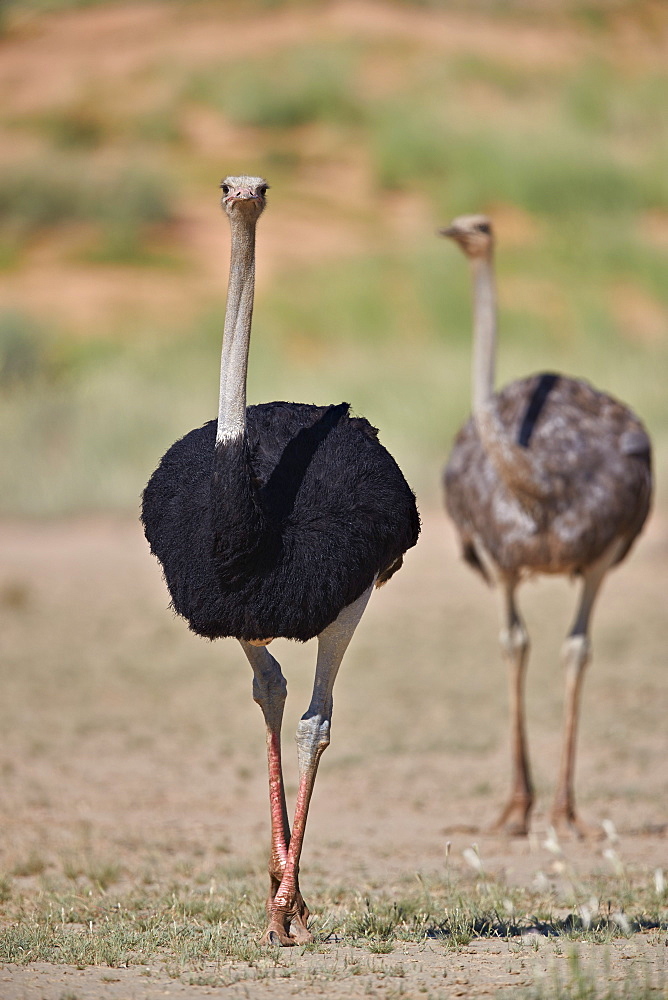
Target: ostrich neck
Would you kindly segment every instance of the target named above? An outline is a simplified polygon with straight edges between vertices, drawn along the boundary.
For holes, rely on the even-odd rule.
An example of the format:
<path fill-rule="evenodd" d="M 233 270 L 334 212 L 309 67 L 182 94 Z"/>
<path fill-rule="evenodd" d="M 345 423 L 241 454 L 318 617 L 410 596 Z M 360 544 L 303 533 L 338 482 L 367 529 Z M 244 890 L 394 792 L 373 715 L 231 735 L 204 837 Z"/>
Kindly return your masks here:
<path fill-rule="evenodd" d="M 473 411 L 473 416 L 483 448 L 506 486 L 529 512 L 536 512 L 535 500 L 549 494 L 549 486 L 535 460 L 535 456 L 527 449 L 519 447 L 503 425 L 494 393 L 497 325 L 496 295 L 492 256 L 473 259 L 474 307 Z"/>
<path fill-rule="evenodd" d="M 229 282 L 221 361 L 220 396 L 212 479 L 211 517 L 213 533 L 213 559 L 221 584 L 227 587 L 237 587 L 252 567 L 275 555 L 276 538 L 269 526 L 251 469 L 246 428 L 246 384 L 254 289 L 255 221 L 244 218 L 240 211 L 231 215 L 232 239 Z"/>
<path fill-rule="evenodd" d="M 230 269 L 221 361 L 219 407 L 216 440 L 218 444 L 243 438 L 246 430 L 246 386 L 254 291 L 255 265 L 255 220 L 248 220 L 240 214 L 231 216 L 231 246 Z"/>
<path fill-rule="evenodd" d="M 496 312 L 496 295 L 492 261 L 490 257 L 480 257 L 473 260 L 474 305 L 474 336 L 472 384 L 473 413 L 478 421 L 491 404 L 494 391 L 497 325 Z"/>

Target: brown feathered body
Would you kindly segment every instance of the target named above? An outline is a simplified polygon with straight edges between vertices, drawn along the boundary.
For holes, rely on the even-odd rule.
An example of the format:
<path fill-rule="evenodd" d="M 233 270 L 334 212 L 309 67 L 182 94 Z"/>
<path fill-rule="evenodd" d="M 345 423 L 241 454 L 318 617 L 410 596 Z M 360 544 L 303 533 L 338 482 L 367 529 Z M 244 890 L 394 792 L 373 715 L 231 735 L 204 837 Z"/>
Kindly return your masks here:
<path fill-rule="evenodd" d="M 504 440 L 484 449 L 473 417 L 460 429 L 445 471 L 446 506 L 458 530 L 465 558 L 489 580 L 489 560 L 506 576 L 515 577 L 533 573 L 579 574 L 603 555 L 613 544 L 617 544 L 616 564 L 625 557 L 646 520 L 651 500 L 651 448 L 648 434 L 639 419 L 621 403 L 582 380 L 544 373 L 515 381 L 493 396 L 493 403 Z"/>

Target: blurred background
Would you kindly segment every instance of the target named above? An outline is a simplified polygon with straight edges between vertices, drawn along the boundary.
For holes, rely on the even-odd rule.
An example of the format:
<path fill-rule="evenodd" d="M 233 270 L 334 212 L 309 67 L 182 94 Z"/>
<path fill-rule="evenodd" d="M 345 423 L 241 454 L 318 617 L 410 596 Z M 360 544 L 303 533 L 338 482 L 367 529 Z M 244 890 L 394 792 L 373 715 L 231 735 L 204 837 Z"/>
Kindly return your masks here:
<path fill-rule="evenodd" d="M 497 602 L 462 562 L 442 507 L 440 478 L 453 436 L 470 411 L 471 308 L 468 263 L 436 230 L 462 212 L 487 211 L 496 225 L 500 305 L 499 384 L 540 369 L 585 376 L 640 413 L 654 438 L 658 486 L 656 510 L 629 562 L 610 577 L 594 623 L 594 663 L 585 686 L 577 795 L 587 822 L 609 817 L 625 836 L 624 861 L 651 872 L 665 863 L 668 737 L 665 681 L 668 429 L 668 6 L 664 0 L 377 0 L 200 2 L 196 0 L 0 0 L 0 716 L 0 920 L 52 928 L 54 915 L 83 928 L 102 914 L 166 911 L 161 890 L 208 893 L 214 882 L 261 903 L 266 853 L 266 771 L 260 714 L 250 698 L 250 674 L 236 643 L 203 643 L 166 611 L 168 596 L 138 524 L 139 497 L 159 458 L 174 440 L 216 414 L 230 231 L 219 205 L 219 181 L 227 173 L 263 174 L 272 186 L 258 232 L 257 290 L 248 400 L 348 401 L 375 424 L 419 495 L 424 534 L 399 575 L 368 607 L 337 684 L 335 735 L 319 780 L 303 871 L 319 913 L 329 913 L 332 884 L 373 895 L 389 876 L 417 888 L 416 869 L 441 872 L 451 838 L 455 872 L 473 834 L 497 814 L 509 781 L 506 678 L 497 642 Z M 545 830 L 558 761 L 564 689 L 558 653 L 576 601 L 574 589 L 549 578 L 520 594 L 533 644 L 526 698 L 538 804 L 533 830 Z M 285 719 L 288 798 L 296 792 L 292 735 L 311 691 L 314 650 L 276 640 L 291 685 Z M 486 869 L 529 884 L 554 861 L 545 849 L 488 838 L 481 842 Z M 583 847 L 581 875 L 598 872 L 605 859 Z"/>
<path fill-rule="evenodd" d="M 105 510 L 132 511 L 158 458 L 176 437 L 215 415 L 229 247 L 228 226 L 219 209 L 218 181 L 227 173 L 261 174 L 271 183 L 269 209 L 260 223 L 257 294 L 248 401 L 279 398 L 324 403 L 345 400 L 375 423 L 427 507 L 440 504 L 440 471 L 456 429 L 469 413 L 470 289 L 466 262 L 435 230 L 460 212 L 487 211 L 497 227 L 501 320 L 499 383 L 541 368 L 581 375 L 628 402 L 646 420 L 656 443 L 659 483 L 668 458 L 668 409 L 664 403 L 668 353 L 668 9 L 664 3 L 635 0 L 479 0 L 472 2 L 238 2 L 3 0 L 0 28 L 0 512 L 6 515 L 56 515 Z"/>

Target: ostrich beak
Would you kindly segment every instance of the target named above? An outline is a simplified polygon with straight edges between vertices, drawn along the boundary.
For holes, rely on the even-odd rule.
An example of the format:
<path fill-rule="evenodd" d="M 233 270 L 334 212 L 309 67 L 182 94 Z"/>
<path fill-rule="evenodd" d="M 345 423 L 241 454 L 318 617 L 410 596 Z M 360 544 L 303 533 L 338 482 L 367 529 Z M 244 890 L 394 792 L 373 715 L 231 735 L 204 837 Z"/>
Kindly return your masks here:
<path fill-rule="evenodd" d="M 458 235 L 459 231 L 455 226 L 450 226 L 438 229 L 437 233 L 443 237 L 454 238 Z"/>
<path fill-rule="evenodd" d="M 259 196 L 249 188 L 237 188 L 229 193 L 225 198 L 228 203 L 243 201 L 253 201 L 260 202 L 261 200 Z"/>

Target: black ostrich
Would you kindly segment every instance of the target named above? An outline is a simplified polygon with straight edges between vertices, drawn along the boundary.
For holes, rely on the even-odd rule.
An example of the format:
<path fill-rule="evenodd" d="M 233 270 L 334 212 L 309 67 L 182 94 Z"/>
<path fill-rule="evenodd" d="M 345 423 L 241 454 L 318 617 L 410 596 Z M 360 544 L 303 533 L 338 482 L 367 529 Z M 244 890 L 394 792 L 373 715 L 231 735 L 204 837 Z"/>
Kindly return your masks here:
<path fill-rule="evenodd" d="M 320 756 L 329 743 L 333 685 L 344 654 L 374 587 L 386 582 L 401 565 L 404 552 L 416 543 L 420 527 L 415 499 L 397 464 L 377 439 L 377 432 L 366 420 L 350 416 L 348 403 L 322 407 L 281 401 L 246 407 L 246 380 L 254 288 L 255 229 L 266 202 L 267 183 L 259 177 L 227 177 L 222 183 L 222 205 L 231 223 L 231 263 L 223 341 L 218 419 L 188 433 L 167 451 L 144 491 L 141 515 L 147 540 L 162 565 L 174 608 L 194 632 L 208 638 L 238 638 L 254 672 L 253 695 L 266 721 L 271 816 L 270 891 L 264 942 L 287 945 L 313 940 L 306 923 L 309 913 L 299 890 L 298 872 L 307 815 Z M 318 650 L 313 695 L 296 733 L 300 781 L 292 833 L 289 827 L 282 773 L 280 733 L 287 686 L 279 665 L 266 647 L 276 636 L 305 641 L 318 636 Z"/>
<path fill-rule="evenodd" d="M 556 827 L 583 835 L 593 832 L 577 815 L 574 793 L 576 738 L 582 682 L 590 654 L 589 630 L 593 606 L 608 571 L 624 559 L 640 533 L 649 511 L 652 491 L 651 441 L 639 418 L 622 403 L 580 379 L 548 373 L 517 380 L 495 393 L 496 299 L 493 263 L 494 236 L 490 219 L 483 215 L 457 217 L 441 234 L 454 240 L 471 261 L 474 286 L 473 416 L 459 432 L 445 470 L 446 507 L 458 530 L 465 559 L 500 589 L 502 626 L 500 638 L 503 655 L 509 666 L 512 721 L 512 792 L 495 826 L 514 834 L 526 834 L 534 799 L 525 729 L 523 690 L 530 642 L 514 594 L 521 580 L 538 573 L 580 576 L 582 584 L 575 620 L 561 652 L 566 674 L 566 695 L 561 763 L 550 819 Z"/>

